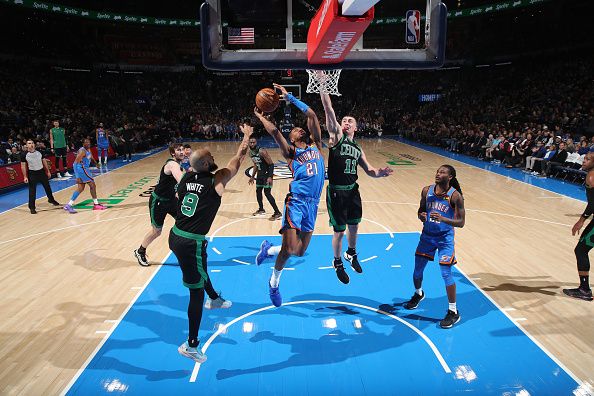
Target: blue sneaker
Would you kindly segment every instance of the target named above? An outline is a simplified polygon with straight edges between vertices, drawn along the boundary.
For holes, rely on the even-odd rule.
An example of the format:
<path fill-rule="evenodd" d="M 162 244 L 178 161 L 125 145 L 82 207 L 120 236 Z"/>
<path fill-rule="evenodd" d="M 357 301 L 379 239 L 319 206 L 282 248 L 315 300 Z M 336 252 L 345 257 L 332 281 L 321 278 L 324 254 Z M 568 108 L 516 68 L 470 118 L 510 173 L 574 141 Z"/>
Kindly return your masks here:
<path fill-rule="evenodd" d="M 279 291 L 279 287 L 274 288 L 269 285 L 269 293 L 270 299 L 274 306 L 279 308 L 282 304 L 282 297 Z"/>
<path fill-rule="evenodd" d="M 270 257 L 267 252 L 270 247 L 272 247 L 272 244 L 266 240 L 264 240 L 261 244 L 260 249 L 258 253 L 255 258 L 255 262 L 257 265 L 261 265 L 264 260 L 269 257 Z"/>

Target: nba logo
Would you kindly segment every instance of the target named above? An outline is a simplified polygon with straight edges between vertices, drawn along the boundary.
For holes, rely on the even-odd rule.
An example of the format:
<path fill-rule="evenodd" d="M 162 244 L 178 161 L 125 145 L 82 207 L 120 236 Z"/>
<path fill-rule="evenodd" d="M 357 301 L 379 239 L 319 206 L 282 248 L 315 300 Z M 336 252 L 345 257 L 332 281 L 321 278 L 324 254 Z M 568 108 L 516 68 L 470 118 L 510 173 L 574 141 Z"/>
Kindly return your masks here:
<path fill-rule="evenodd" d="M 420 10 L 408 10 L 406 14 L 406 44 L 418 44 L 420 40 Z"/>

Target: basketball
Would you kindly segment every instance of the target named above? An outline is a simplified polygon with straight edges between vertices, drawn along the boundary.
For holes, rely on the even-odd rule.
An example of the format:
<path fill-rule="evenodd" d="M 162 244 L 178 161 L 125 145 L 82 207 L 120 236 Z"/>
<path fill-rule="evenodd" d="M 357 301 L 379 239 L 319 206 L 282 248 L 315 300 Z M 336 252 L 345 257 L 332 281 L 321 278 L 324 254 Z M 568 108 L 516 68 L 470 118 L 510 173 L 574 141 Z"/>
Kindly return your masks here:
<path fill-rule="evenodd" d="M 276 110 L 279 104 L 280 99 L 278 94 L 276 93 L 274 89 L 270 88 L 264 88 L 259 91 L 256 96 L 256 106 L 262 111 L 266 113 L 270 113 Z"/>

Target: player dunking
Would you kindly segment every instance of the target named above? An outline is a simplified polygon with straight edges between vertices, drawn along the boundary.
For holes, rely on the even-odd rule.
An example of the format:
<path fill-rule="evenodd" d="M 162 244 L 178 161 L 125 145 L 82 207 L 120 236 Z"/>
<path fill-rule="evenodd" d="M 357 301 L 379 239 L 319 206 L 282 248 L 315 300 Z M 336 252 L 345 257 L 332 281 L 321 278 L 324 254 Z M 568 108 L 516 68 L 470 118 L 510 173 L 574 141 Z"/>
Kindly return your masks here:
<path fill-rule="evenodd" d="M 449 306 L 445 317 L 440 323 L 441 328 L 450 328 L 460 320 L 460 314 L 457 309 L 456 302 L 456 285 L 452 275 L 451 267 L 457 263 L 454 251 L 454 227 L 463 227 L 465 223 L 465 214 L 464 201 L 459 183 L 456 178 L 456 171 L 451 165 L 443 165 L 436 171 L 435 184 L 422 188 L 420 206 L 418 210 L 418 217 L 423 223 L 423 228 L 416 252 L 413 282 L 416 290 L 411 299 L 403 305 L 407 309 L 415 309 L 426 296 L 422 289 L 423 272 L 429 260 L 433 260 L 437 249 L 441 273 L 445 283 Z"/>
<path fill-rule="evenodd" d="M 252 127 L 244 125 L 241 128 L 245 136 L 236 154 L 225 167 L 213 173 L 218 168 L 212 155 L 207 149 L 198 149 L 190 157 L 191 170 L 183 176 L 178 186 L 178 199 L 176 222 L 169 235 L 169 246 L 177 258 L 183 274 L 183 284 L 189 289 L 190 297 L 188 308 L 188 319 L 189 331 L 188 340 L 178 348 L 178 352 L 182 355 L 200 363 L 204 362 L 207 358 L 199 348 L 198 332 L 202 316 L 202 305 L 205 285 L 210 282 L 207 270 L 207 242 L 205 238 L 211 227 L 221 203 L 221 197 L 227 184 L 236 174 L 248 148 L 248 140 L 252 132 Z"/>
<path fill-rule="evenodd" d="M 339 125 L 329 96 L 326 92 L 320 94 L 326 117 L 326 124 L 329 132 L 328 183 L 326 199 L 328 213 L 334 232 L 332 240 L 332 245 L 334 256 L 333 264 L 338 278 L 342 283 L 349 283 L 349 277 L 344 268 L 341 257 L 343 237 L 346 229 L 347 233 L 348 248 L 344 254 L 344 258 L 351 263 L 352 268 L 358 273 L 362 273 L 362 269 L 358 261 L 356 247 L 358 227 L 362 217 L 362 204 L 359 190 L 357 168 L 359 164 L 370 177 L 383 177 L 388 176 L 393 172 L 391 168 L 376 169 L 368 162 L 362 148 L 354 141 L 354 135 L 357 130 L 357 123 L 355 118 L 351 116 L 345 116 Z"/>
<path fill-rule="evenodd" d="M 107 130 L 103 128 L 103 123 L 99 123 L 99 127 L 96 130 L 96 136 L 98 156 L 98 164 L 100 167 L 102 163 L 101 160 L 102 156 L 104 159 L 102 164 L 106 167 L 107 163 L 109 144 L 109 134 Z"/>
<path fill-rule="evenodd" d="M 146 250 L 151 243 L 161 235 L 162 229 L 165 219 L 168 214 L 175 218 L 177 207 L 177 201 L 175 187 L 181 179 L 183 175 L 183 171 L 180 165 L 184 157 L 184 149 L 181 143 L 174 143 L 169 146 L 169 153 L 171 157 L 167 159 L 161 170 L 157 184 L 149 199 L 149 209 L 151 224 L 151 228 L 145 236 L 139 248 L 134 251 L 134 254 L 141 266 L 148 266 L 150 265 L 146 256 Z"/>
<path fill-rule="evenodd" d="M 252 169 L 252 175 L 247 184 L 253 184 L 255 179 L 256 187 L 256 195 L 259 208 L 256 212 L 253 213 L 254 216 L 265 214 L 262 193 L 263 191 L 274 212 L 269 220 L 273 221 L 282 217 L 271 191 L 273 182 L 274 168 L 274 164 L 266 149 L 259 147 L 256 137 L 251 137 L 249 141 L 250 157 L 254 165 Z"/>
<path fill-rule="evenodd" d="M 301 128 L 294 128 L 289 134 L 290 146 L 277 128 L 255 108 L 255 113 L 266 129 L 280 147 L 283 157 L 288 160 L 290 168 L 293 174 L 293 180 L 290 185 L 290 191 L 286 198 L 281 230 L 282 238 L 282 246 L 273 246 L 267 241 L 263 241 L 256 257 L 256 262 L 259 266 L 267 257 L 277 254 L 276 262 L 269 283 L 269 293 L 272 303 L 277 307 L 282 306 L 282 298 L 279 289 L 280 276 L 287 260 L 291 255 L 303 256 L 311 240 L 315 224 L 320 196 L 324 185 L 325 173 L 324 159 L 321 153 L 321 133 L 319 123 L 315 112 L 305 104 L 286 91 L 284 87 L 274 83 L 275 88 L 280 90 L 284 98 L 294 105 L 306 115 L 309 134 Z"/>
<path fill-rule="evenodd" d="M 73 206 L 75 201 L 84 190 L 87 183 L 89 186 L 91 195 L 94 203 L 93 210 L 104 210 L 108 208 L 99 203 L 97 197 L 95 180 L 90 175 L 90 162 L 94 160 L 90 151 L 90 139 L 86 138 L 83 143 L 83 147 L 80 148 L 74 161 L 74 174 L 77 184 L 77 190 L 73 192 L 71 199 L 63 208 L 71 214 L 77 213 Z"/>
<path fill-rule="evenodd" d="M 592 291 L 589 284 L 589 277 L 590 263 L 588 255 L 589 251 L 594 247 L 594 221 L 591 221 L 584 230 L 581 237 L 574 250 L 577 262 L 577 266 L 580 283 L 579 288 L 569 289 L 563 289 L 563 293 L 571 297 L 588 301 L 593 301 Z M 590 217 L 594 212 L 594 152 L 588 152 L 585 156 L 582 167 L 582 169 L 588 172 L 586 176 L 586 194 L 588 203 L 586 208 L 580 218 L 572 228 L 572 235 L 578 234 L 583 226 L 586 219 Z"/>

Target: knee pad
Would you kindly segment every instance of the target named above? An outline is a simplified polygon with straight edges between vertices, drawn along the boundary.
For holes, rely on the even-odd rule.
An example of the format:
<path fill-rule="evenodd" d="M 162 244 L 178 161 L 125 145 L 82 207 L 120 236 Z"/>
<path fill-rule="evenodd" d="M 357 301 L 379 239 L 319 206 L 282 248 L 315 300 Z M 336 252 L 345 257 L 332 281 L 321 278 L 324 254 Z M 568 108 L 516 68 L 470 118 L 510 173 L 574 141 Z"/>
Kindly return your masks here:
<path fill-rule="evenodd" d="M 453 279 L 452 273 L 452 269 L 450 265 L 440 265 L 441 273 L 444 280 L 446 286 L 450 286 L 454 284 L 455 284 L 454 277 Z"/>

